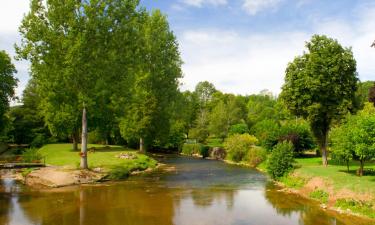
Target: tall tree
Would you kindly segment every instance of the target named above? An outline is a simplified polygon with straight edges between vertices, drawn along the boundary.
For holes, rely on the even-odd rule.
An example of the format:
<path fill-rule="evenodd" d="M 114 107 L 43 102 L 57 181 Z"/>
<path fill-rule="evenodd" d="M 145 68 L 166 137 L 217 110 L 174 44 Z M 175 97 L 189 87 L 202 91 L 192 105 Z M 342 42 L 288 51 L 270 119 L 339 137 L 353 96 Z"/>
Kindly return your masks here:
<path fill-rule="evenodd" d="M 123 84 L 123 79 L 130 69 L 119 70 L 121 66 L 125 67 L 129 64 L 122 63 L 131 56 L 124 57 L 121 61 L 118 57 L 130 53 L 128 48 L 126 52 L 122 46 L 127 44 L 135 39 L 130 30 L 137 30 L 132 24 L 133 18 L 139 16 L 137 9 L 139 0 L 106 0 L 102 1 L 98 0 L 86 1 L 66 0 L 64 1 L 52 0 L 45 2 L 41 0 L 31 0 L 31 12 L 26 15 L 20 28 L 23 43 L 17 49 L 20 58 L 30 59 L 32 75 L 36 82 L 41 99 L 41 107 L 46 122 L 53 133 L 58 135 L 63 134 L 72 134 L 74 142 L 77 143 L 77 136 L 82 124 L 82 131 L 81 164 L 83 168 L 87 168 L 87 137 L 85 133 L 88 129 L 87 124 L 100 113 L 111 112 L 107 107 L 96 107 L 97 101 L 106 103 L 113 100 L 115 95 L 100 92 L 99 89 L 105 89 L 111 92 L 120 86 L 113 84 L 116 79 L 118 84 Z M 102 125 L 104 123 L 92 123 L 91 127 Z"/>
<path fill-rule="evenodd" d="M 14 65 L 12 64 L 11 59 L 8 54 L 4 51 L 0 51 L 0 132 L 4 127 L 1 126 L 4 124 L 3 119 L 5 112 L 9 109 L 9 105 L 10 101 L 14 98 L 15 94 L 15 87 L 17 86 L 17 82 L 18 80 L 14 77 L 14 73 L 16 73 L 17 72 Z"/>
<path fill-rule="evenodd" d="M 353 56 L 351 49 L 342 47 L 336 40 L 324 36 L 314 35 L 310 41 L 305 44 L 308 51 L 301 56 L 296 57 L 288 66 L 286 70 L 285 83 L 282 88 L 281 97 L 291 112 L 297 116 L 301 116 L 308 120 L 322 153 L 322 159 L 323 165 L 327 165 L 327 138 L 332 122 L 339 119 L 349 111 L 354 110 L 355 95 L 358 80 L 356 70 L 356 62 Z"/>
<path fill-rule="evenodd" d="M 130 141 L 138 138 L 141 152 L 145 151 L 145 147 L 149 146 L 156 142 L 160 144 L 164 142 L 168 139 L 170 128 L 169 118 L 171 108 L 178 92 L 178 79 L 182 77 L 181 68 L 182 61 L 181 60 L 176 37 L 170 29 L 166 16 L 162 14 L 158 9 L 150 15 L 146 14 L 145 23 L 142 29 L 144 33 L 142 40 L 143 48 L 141 49 L 142 61 L 140 70 L 136 71 L 136 75 L 134 79 L 134 85 L 131 90 L 132 94 L 128 109 L 121 121 L 120 127 L 121 133 L 126 140 Z"/>

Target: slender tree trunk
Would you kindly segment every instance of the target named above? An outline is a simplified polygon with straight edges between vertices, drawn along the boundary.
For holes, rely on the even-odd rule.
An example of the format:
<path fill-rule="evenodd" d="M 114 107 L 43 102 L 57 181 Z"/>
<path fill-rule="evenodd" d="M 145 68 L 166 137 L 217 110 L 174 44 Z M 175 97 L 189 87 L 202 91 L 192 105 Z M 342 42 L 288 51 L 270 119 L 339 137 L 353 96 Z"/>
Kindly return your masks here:
<path fill-rule="evenodd" d="M 144 141 L 142 137 L 140 139 L 139 151 L 142 153 L 146 152 L 144 150 Z"/>
<path fill-rule="evenodd" d="M 88 168 L 87 157 L 87 121 L 86 112 L 86 108 L 83 108 L 82 119 L 82 134 L 81 151 L 81 161 L 80 165 L 81 169 L 86 169 Z"/>
<path fill-rule="evenodd" d="M 360 163 L 359 176 L 363 176 L 364 170 L 364 162 L 362 158 L 360 161 Z"/>
<path fill-rule="evenodd" d="M 323 139 L 321 145 L 322 159 L 322 163 L 324 166 L 328 166 L 327 152 L 328 136 L 328 131 L 326 131 L 323 138 L 324 140 Z"/>

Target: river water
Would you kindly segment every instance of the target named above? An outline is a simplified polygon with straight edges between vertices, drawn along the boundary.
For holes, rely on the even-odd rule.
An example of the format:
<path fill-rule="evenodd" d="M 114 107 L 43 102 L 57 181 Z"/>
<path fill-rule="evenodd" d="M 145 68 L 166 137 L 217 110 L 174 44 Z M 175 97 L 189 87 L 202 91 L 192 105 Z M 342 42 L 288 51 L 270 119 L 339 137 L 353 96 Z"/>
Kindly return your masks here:
<path fill-rule="evenodd" d="M 206 160 L 175 156 L 166 156 L 161 160 L 168 165 L 176 168 L 170 172 L 164 172 L 158 171 L 151 174 L 132 177 L 125 181 L 46 190 L 32 190 L 7 179 L 3 180 L 0 189 L 0 224 L 57 224 L 72 225 L 76 224 L 99 225 L 111 224 L 132 225 L 167 225 L 171 224 L 182 225 L 315 225 L 367 225 L 373 222 L 356 217 L 341 215 L 334 212 L 322 210 L 317 203 L 304 199 L 294 195 L 281 192 L 261 173 L 252 169 L 230 165 L 217 161 Z"/>

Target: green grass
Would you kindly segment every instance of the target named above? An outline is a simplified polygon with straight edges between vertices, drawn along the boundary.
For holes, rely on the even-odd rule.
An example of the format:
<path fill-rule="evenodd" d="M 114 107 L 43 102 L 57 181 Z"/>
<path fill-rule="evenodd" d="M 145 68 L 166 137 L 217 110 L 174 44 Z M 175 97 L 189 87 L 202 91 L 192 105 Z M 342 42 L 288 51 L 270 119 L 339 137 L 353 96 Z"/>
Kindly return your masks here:
<path fill-rule="evenodd" d="M 306 179 L 302 178 L 302 177 L 286 175 L 286 176 L 281 177 L 279 181 L 283 183 L 286 187 L 297 189 L 302 188 L 306 183 Z"/>
<path fill-rule="evenodd" d="M 335 204 L 335 207 L 339 208 L 343 210 L 347 210 L 348 209 L 355 213 L 367 216 L 371 218 L 375 218 L 375 209 L 374 211 L 372 203 L 357 201 L 349 199 L 338 199 Z"/>
<path fill-rule="evenodd" d="M 129 149 L 119 146 L 110 146 L 106 147 L 102 145 L 95 145 L 89 144 L 88 148 L 96 147 L 94 151 L 88 153 L 88 162 L 89 168 L 93 168 L 100 167 L 108 171 L 115 170 L 119 170 L 119 168 L 123 168 L 123 171 L 127 170 L 129 172 L 135 170 L 144 170 L 150 167 L 151 168 L 155 167 L 157 163 L 154 159 L 142 154 L 138 154 L 136 150 Z M 72 151 L 72 144 L 50 144 L 42 147 L 38 152 L 45 158 L 46 164 L 54 165 L 59 166 L 66 166 L 70 167 L 77 168 L 80 162 L 79 151 Z M 121 159 L 117 157 L 120 153 L 132 153 L 138 156 L 134 159 Z"/>
<path fill-rule="evenodd" d="M 317 200 L 323 203 L 327 203 L 328 201 L 328 197 L 329 197 L 328 193 L 322 190 L 316 190 L 314 191 L 309 194 L 310 198 Z"/>
<path fill-rule="evenodd" d="M 359 163 L 354 161 L 350 163 L 350 170 L 348 173 L 345 165 L 340 165 L 330 160 L 328 167 L 321 166 L 321 158 L 296 158 L 296 164 L 297 168 L 295 171 L 300 175 L 307 177 L 322 177 L 331 184 L 332 184 L 335 190 L 348 189 L 358 193 L 366 193 L 375 194 L 375 176 L 368 175 L 360 177 L 356 175 L 356 171 L 359 167 Z M 365 168 L 370 168 L 375 169 L 375 162 L 368 162 L 365 164 Z"/>

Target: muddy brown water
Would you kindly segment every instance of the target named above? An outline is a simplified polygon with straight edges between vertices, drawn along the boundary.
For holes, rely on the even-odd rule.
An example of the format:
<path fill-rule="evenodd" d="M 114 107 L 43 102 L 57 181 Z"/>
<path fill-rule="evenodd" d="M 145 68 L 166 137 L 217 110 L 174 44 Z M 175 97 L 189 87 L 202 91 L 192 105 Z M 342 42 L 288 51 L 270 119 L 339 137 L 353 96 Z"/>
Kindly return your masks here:
<path fill-rule="evenodd" d="M 161 160 L 168 165 L 176 167 L 176 171 L 166 172 L 157 171 L 150 174 L 132 177 L 125 181 L 46 190 L 33 190 L 16 183 L 8 179 L 3 179 L 0 188 L 0 224 L 61 224 L 72 225 L 76 224 L 99 225 L 111 224 L 140 225 L 167 225 L 171 224 L 182 225 L 315 225 L 362 225 L 373 224 L 373 221 L 323 210 L 316 203 L 291 194 L 282 193 L 261 173 L 252 169 L 230 165 L 217 161 L 204 160 L 177 156 L 165 156 Z"/>

